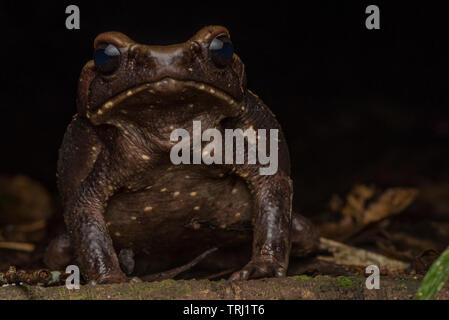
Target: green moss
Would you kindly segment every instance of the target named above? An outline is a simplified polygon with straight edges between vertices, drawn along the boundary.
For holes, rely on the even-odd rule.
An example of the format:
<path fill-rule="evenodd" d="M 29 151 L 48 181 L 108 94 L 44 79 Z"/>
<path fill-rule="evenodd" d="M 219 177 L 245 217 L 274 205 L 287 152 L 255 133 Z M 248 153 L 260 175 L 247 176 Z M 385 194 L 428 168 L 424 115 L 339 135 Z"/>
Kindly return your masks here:
<path fill-rule="evenodd" d="M 165 287 L 174 285 L 178 282 L 175 280 L 171 279 L 167 279 L 156 283 L 154 284 L 158 284 L 161 287 Z"/>
<path fill-rule="evenodd" d="M 289 278 L 294 279 L 298 279 L 302 281 L 302 282 L 306 282 L 312 279 L 310 278 L 312 277 L 310 277 L 306 275 L 295 275 L 297 276 L 292 276 Z"/>
<path fill-rule="evenodd" d="M 353 281 L 348 277 L 343 276 L 339 276 L 338 278 L 337 276 L 337 286 L 340 287 L 352 287 L 353 285 Z"/>

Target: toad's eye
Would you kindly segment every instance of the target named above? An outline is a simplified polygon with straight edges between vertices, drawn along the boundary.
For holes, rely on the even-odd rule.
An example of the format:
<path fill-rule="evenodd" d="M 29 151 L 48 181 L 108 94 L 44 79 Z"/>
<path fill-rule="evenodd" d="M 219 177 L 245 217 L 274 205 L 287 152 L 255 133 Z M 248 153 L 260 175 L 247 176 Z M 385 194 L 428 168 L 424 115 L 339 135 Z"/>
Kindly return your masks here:
<path fill-rule="evenodd" d="M 120 62 L 120 53 L 119 49 L 115 46 L 111 44 L 105 43 L 99 43 L 96 48 L 94 54 L 94 62 L 96 67 L 101 73 L 106 74 L 110 74 L 117 70 L 119 66 Z"/>
<path fill-rule="evenodd" d="M 210 44 L 209 49 L 211 56 L 212 61 L 214 62 L 217 67 L 224 68 L 232 62 L 233 50 L 233 46 L 231 41 L 226 34 L 221 34 L 214 38 Z"/>

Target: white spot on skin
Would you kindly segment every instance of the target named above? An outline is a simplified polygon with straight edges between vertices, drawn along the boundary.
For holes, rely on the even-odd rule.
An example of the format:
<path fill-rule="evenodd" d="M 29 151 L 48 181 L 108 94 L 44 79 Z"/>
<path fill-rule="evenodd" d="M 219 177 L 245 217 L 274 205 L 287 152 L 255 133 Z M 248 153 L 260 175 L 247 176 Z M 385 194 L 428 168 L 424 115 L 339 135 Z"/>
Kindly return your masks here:
<path fill-rule="evenodd" d="M 147 155 L 143 154 L 141 157 L 143 158 L 141 159 L 148 160 L 151 158 Z"/>
<path fill-rule="evenodd" d="M 144 208 L 144 211 L 147 212 L 151 211 L 153 208 L 150 206 L 148 206 Z"/>
<path fill-rule="evenodd" d="M 174 198 L 175 197 L 179 196 L 180 192 L 178 191 L 177 191 L 173 193 Z"/>
<path fill-rule="evenodd" d="M 199 206 L 195 206 L 193 209 L 196 211 L 199 211 L 200 209 L 200 207 Z"/>
<path fill-rule="evenodd" d="M 241 106 L 241 110 L 244 111 L 245 110 L 245 106 Z"/>
<path fill-rule="evenodd" d="M 111 222 L 107 222 L 106 225 L 108 227 L 112 226 L 111 225 Z"/>
<path fill-rule="evenodd" d="M 147 190 L 148 190 L 152 188 L 152 186 L 148 186 L 144 189 Z"/>
<path fill-rule="evenodd" d="M 112 107 L 113 105 L 113 103 L 111 102 L 107 102 L 104 106 L 104 108 L 108 109 Z"/>
<path fill-rule="evenodd" d="M 94 145 L 92 148 L 93 151 L 96 151 L 97 149 Z"/>
<path fill-rule="evenodd" d="M 126 95 L 129 96 L 130 96 L 134 93 L 130 90 L 129 90 Z"/>
<path fill-rule="evenodd" d="M 185 178 L 188 179 L 191 177 L 188 175 L 186 175 Z"/>
<path fill-rule="evenodd" d="M 231 192 L 233 194 L 237 193 L 237 189 L 235 188 L 233 188 Z"/>
<path fill-rule="evenodd" d="M 197 194 L 197 192 L 192 192 L 191 191 L 190 196 L 195 197 Z"/>
<path fill-rule="evenodd" d="M 215 92 L 215 90 L 214 89 L 210 89 L 210 93 L 214 94 Z"/>
<path fill-rule="evenodd" d="M 159 191 L 162 192 L 166 192 L 167 190 L 167 188 L 163 188 Z"/>
<path fill-rule="evenodd" d="M 133 220 L 137 220 L 137 217 L 133 216 L 131 216 L 130 219 Z"/>
<path fill-rule="evenodd" d="M 121 236 L 120 232 L 115 232 L 114 234 L 115 236 L 120 237 Z"/>
<path fill-rule="evenodd" d="M 220 225 L 221 230 L 222 229 L 225 229 L 227 227 L 225 226 L 227 225 L 224 224 Z"/>
<path fill-rule="evenodd" d="M 174 130 L 174 126 L 172 124 L 169 128 L 170 130 Z"/>
<path fill-rule="evenodd" d="M 102 113 L 104 112 L 100 109 L 101 110 L 98 110 L 97 114 L 100 115 L 104 114 Z"/>
<path fill-rule="evenodd" d="M 200 90 L 204 90 L 205 88 L 205 86 L 204 85 L 200 85 L 199 88 Z"/>
<path fill-rule="evenodd" d="M 235 215 L 235 217 L 240 217 L 241 216 L 240 212 L 237 212 Z"/>
<path fill-rule="evenodd" d="M 190 108 L 193 108 L 195 106 L 192 104 L 188 104 L 189 109 Z"/>
<path fill-rule="evenodd" d="M 192 67 L 188 68 L 188 71 L 192 72 L 194 70 L 191 68 Z"/>

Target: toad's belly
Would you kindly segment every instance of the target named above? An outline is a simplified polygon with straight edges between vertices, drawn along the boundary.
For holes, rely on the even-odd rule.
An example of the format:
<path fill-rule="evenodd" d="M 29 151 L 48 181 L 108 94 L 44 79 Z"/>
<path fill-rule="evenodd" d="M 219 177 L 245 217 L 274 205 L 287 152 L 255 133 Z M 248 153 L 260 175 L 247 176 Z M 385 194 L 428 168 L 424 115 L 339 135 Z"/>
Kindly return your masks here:
<path fill-rule="evenodd" d="M 251 222 L 253 215 L 253 205 L 247 185 L 241 180 L 234 177 L 219 178 L 187 176 L 185 172 L 181 172 L 176 176 L 170 175 L 158 177 L 157 181 L 147 190 L 119 194 L 110 199 L 105 215 L 105 221 L 117 250 L 128 248 L 133 249 L 135 253 L 144 252 L 155 259 L 168 259 L 172 262 L 188 260 L 212 247 L 224 247 L 246 245 L 250 245 L 252 234 Z"/>

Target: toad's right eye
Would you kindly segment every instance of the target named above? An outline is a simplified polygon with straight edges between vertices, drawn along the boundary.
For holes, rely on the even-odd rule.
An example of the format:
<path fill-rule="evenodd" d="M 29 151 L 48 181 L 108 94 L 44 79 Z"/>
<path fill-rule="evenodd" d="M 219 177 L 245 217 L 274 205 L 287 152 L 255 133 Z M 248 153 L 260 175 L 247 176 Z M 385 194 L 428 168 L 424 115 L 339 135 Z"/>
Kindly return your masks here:
<path fill-rule="evenodd" d="M 231 41 L 226 34 L 220 34 L 212 40 L 209 46 L 209 50 L 211 54 L 211 57 L 216 66 L 220 68 L 224 68 L 232 63 L 233 51 L 233 46 Z"/>
<path fill-rule="evenodd" d="M 106 74 L 110 74 L 117 70 L 120 64 L 120 56 L 121 54 L 119 49 L 115 46 L 111 44 L 105 43 L 99 43 L 96 48 L 94 54 L 94 62 L 96 67 L 101 73 Z"/>

